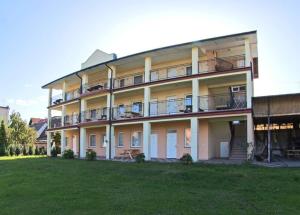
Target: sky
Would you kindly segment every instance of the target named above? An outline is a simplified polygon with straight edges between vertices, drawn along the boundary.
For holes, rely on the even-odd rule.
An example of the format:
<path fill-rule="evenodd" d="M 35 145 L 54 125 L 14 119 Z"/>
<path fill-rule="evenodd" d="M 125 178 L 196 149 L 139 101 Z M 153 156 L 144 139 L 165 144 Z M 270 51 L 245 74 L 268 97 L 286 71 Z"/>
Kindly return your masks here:
<path fill-rule="evenodd" d="M 0 0 L 0 106 L 10 105 L 11 111 L 20 112 L 22 117 L 28 121 L 32 117 L 47 117 L 47 108 L 48 91 L 41 89 L 41 86 L 60 77 L 80 69 L 80 65 L 90 56 L 95 49 L 99 49 L 109 53 L 115 53 L 120 57 L 147 50 L 180 43 L 241 32 L 256 30 L 258 35 L 259 79 L 254 81 L 254 96 L 274 94 L 295 93 L 300 92 L 299 58 L 300 42 L 300 1 L 294 0 L 246 0 L 242 1 L 230 0 L 201 0 L 191 1 L 187 0 L 179 1 L 174 0 L 128 1 L 74 0 Z"/>

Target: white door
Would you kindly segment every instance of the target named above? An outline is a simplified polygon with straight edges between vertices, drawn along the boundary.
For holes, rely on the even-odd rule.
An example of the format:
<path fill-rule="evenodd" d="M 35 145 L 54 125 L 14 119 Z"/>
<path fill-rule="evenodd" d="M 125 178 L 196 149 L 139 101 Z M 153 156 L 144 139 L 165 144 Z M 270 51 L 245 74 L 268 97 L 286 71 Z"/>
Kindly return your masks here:
<path fill-rule="evenodd" d="M 177 113 L 177 110 L 176 97 L 174 96 L 170 97 L 168 97 L 167 100 L 167 114 L 173 114 Z"/>
<path fill-rule="evenodd" d="M 158 135 L 156 134 L 151 134 L 150 138 L 151 144 L 150 149 L 151 151 L 150 156 L 151 154 L 151 158 L 157 158 L 158 156 L 158 143 L 157 145 L 158 139 Z"/>
<path fill-rule="evenodd" d="M 157 99 L 152 99 L 150 102 L 150 116 L 154 116 L 158 115 L 158 106 Z"/>
<path fill-rule="evenodd" d="M 167 158 L 176 158 L 176 153 L 177 137 L 177 131 L 175 130 L 169 130 L 167 134 Z"/>
<path fill-rule="evenodd" d="M 72 139 L 72 146 L 74 154 L 77 155 L 77 138 L 75 134 Z"/>
<path fill-rule="evenodd" d="M 220 157 L 223 158 L 228 158 L 229 156 L 229 143 L 227 142 L 220 142 Z"/>

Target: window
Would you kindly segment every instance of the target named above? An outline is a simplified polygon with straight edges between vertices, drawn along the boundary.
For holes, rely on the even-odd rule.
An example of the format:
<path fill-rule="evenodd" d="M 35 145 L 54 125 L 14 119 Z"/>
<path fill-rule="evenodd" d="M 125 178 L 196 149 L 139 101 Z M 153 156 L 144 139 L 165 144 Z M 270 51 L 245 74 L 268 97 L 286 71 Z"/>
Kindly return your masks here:
<path fill-rule="evenodd" d="M 187 68 L 186 66 L 186 74 L 187 76 L 192 75 L 192 66 L 188 66 Z"/>
<path fill-rule="evenodd" d="M 231 88 L 232 92 L 237 92 L 246 91 L 246 86 L 244 85 L 240 86 L 232 86 Z"/>
<path fill-rule="evenodd" d="M 138 84 L 143 83 L 143 75 L 136 75 L 138 76 L 134 76 L 134 85 Z"/>
<path fill-rule="evenodd" d="M 125 79 L 120 79 L 119 82 L 119 87 L 124 87 L 125 85 Z"/>
<path fill-rule="evenodd" d="M 131 142 L 131 147 L 141 147 L 142 137 L 142 132 L 133 132 Z"/>
<path fill-rule="evenodd" d="M 96 119 L 96 109 L 92 109 L 90 112 L 91 115 L 91 119 Z"/>
<path fill-rule="evenodd" d="M 184 134 L 184 141 L 185 147 L 191 147 L 190 143 L 191 139 L 191 132 L 190 128 L 186 128 Z"/>
<path fill-rule="evenodd" d="M 118 135 L 118 142 L 117 146 L 119 147 L 123 147 L 124 145 L 124 141 L 123 132 L 119 132 Z"/>
<path fill-rule="evenodd" d="M 96 147 L 96 135 L 92 134 L 91 133 L 89 140 L 89 146 L 92 147 Z"/>
<path fill-rule="evenodd" d="M 125 113 L 125 107 L 122 103 L 122 105 L 119 105 L 119 115 L 124 115 Z"/>
<path fill-rule="evenodd" d="M 132 112 L 138 113 L 142 112 L 142 102 L 134 102 L 132 106 Z"/>
<path fill-rule="evenodd" d="M 68 137 L 65 137 L 65 145 L 67 148 L 68 144 Z"/>
<path fill-rule="evenodd" d="M 151 71 L 150 76 L 150 80 L 153 81 L 157 81 L 159 78 L 158 72 L 156 71 Z"/>
<path fill-rule="evenodd" d="M 192 112 L 192 95 L 187 95 L 185 98 L 185 112 Z"/>
<path fill-rule="evenodd" d="M 167 76 L 168 78 L 172 78 L 176 77 L 177 72 L 176 69 L 177 68 L 169 68 L 167 71 Z"/>
<path fill-rule="evenodd" d="M 105 134 L 102 134 L 101 142 L 101 146 L 104 147 L 106 147 L 107 143 L 106 136 Z"/>

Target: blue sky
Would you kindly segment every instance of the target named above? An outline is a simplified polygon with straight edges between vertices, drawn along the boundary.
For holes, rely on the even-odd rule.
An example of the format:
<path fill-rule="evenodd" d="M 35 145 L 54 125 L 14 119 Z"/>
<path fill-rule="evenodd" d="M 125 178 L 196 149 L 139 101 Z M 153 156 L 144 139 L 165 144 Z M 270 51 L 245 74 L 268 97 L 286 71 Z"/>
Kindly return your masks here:
<path fill-rule="evenodd" d="M 260 77 L 255 83 L 255 96 L 261 95 L 300 92 L 299 57 L 300 45 L 299 41 L 300 25 L 300 1 L 287 0 L 283 1 L 277 0 L 269 1 L 258 0 L 242 1 L 230 0 L 218 1 L 214 0 L 208 1 L 191 1 L 187 0 L 181 1 L 172 0 L 168 1 L 131 1 L 55 0 L 42 1 L 34 0 L 1 0 L 0 8 L 0 105 L 9 105 L 11 109 L 20 112 L 23 118 L 28 119 L 32 117 L 47 117 L 47 90 L 42 90 L 41 86 L 55 79 L 79 69 L 82 62 L 97 48 L 109 53 L 115 52 L 119 57 L 149 49 L 206 38 L 254 30 L 258 30 L 258 45 Z"/>

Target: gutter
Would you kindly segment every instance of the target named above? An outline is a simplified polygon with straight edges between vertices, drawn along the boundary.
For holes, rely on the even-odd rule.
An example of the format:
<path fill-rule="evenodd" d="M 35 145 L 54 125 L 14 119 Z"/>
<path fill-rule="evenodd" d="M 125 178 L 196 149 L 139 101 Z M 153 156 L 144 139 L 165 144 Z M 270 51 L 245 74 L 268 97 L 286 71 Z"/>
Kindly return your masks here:
<path fill-rule="evenodd" d="M 79 111 L 78 118 L 79 116 L 78 121 L 80 124 L 81 120 L 81 100 L 79 96 Z M 78 72 L 75 73 L 75 74 L 80 80 L 80 96 L 82 93 L 82 77 L 78 75 Z M 78 158 L 80 158 L 80 129 L 79 127 L 78 138 L 78 144 L 79 142 L 78 147 L 79 154 L 78 152 Z"/>

